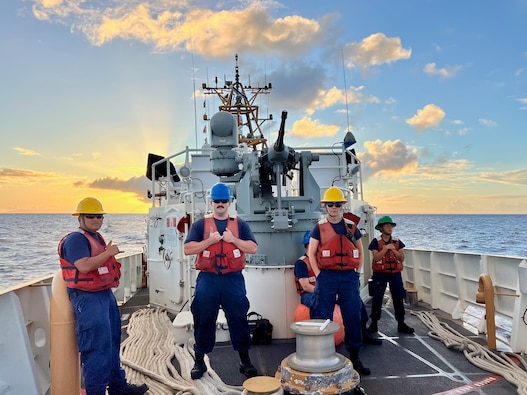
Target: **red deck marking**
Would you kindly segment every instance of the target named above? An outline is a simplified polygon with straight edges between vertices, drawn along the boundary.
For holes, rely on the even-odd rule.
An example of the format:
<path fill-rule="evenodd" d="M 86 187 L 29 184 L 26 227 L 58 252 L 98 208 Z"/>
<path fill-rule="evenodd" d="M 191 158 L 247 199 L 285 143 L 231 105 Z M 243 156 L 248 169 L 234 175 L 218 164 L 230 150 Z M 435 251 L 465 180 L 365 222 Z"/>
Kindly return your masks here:
<path fill-rule="evenodd" d="M 489 376 L 488 376 L 479 380 L 466 385 L 443 392 L 432 394 L 435 395 L 452 395 L 465 394 L 478 389 L 494 383 L 502 379 L 502 376 L 494 374 Z"/>

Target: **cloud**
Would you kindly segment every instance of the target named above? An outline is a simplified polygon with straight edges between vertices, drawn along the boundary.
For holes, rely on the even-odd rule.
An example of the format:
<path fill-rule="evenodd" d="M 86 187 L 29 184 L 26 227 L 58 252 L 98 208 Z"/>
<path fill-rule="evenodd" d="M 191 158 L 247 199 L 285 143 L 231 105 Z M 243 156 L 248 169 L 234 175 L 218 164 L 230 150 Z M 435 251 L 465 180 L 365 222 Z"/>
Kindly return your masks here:
<path fill-rule="evenodd" d="M 445 79 L 454 77 L 461 68 L 462 67 L 458 65 L 454 66 L 447 66 L 443 68 L 436 68 L 436 63 L 427 63 L 423 69 L 423 70 L 426 74 L 433 75 L 438 75 Z"/>
<path fill-rule="evenodd" d="M 351 68 L 356 67 L 365 70 L 372 66 L 380 65 L 386 63 L 391 63 L 403 59 L 409 59 L 412 51 L 402 48 L 400 39 L 398 37 L 390 38 L 386 37 L 383 33 L 375 33 L 364 39 L 359 43 L 351 43 L 346 45 L 344 49 L 344 53 L 347 60 L 347 66 Z"/>
<path fill-rule="evenodd" d="M 299 55 L 323 40 L 331 26 L 332 16 L 323 17 L 320 21 L 309 19 L 296 15 L 273 19 L 266 9 L 272 3 L 252 2 L 244 9 L 236 9 L 216 11 L 204 8 L 192 9 L 187 1 L 177 1 L 169 2 L 161 0 L 140 3 L 135 1 L 122 3 L 117 5 L 100 7 L 97 2 L 91 1 L 80 2 L 68 0 L 61 1 L 37 0 L 33 8 L 34 15 L 39 19 L 56 21 L 71 26 L 73 31 L 78 31 L 85 35 L 93 45 L 101 46 L 115 39 L 134 40 L 153 45 L 156 51 L 163 52 L 184 50 L 198 53 L 207 58 L 226 58 L 237 52 L 250 53 L 275 53 L 287 56 Z"/>
<path fill-rule="evenodd" d="M 18 152 L 20 155 L 27 156 L 41 156 L 39 155 L 41 154 L 36 151 L 19 147 L 14 147 L 13 150 Z"/>
<path fill-rule="evenodd" d="M 345 103 L 346 101 L 345 95 L 344 91 L 335 87 L 333 87 L 328 90 L 320 90 L 318 94 L 313 101 L 311 107 L 307 109 L 307 113 L 311 114 L 318 109 L 324 109 L 340 103 Z"/>
<path fill-rule="evenodd" d="M 379 101 L 378 97 L 371 96 L 365 97 L 362 91 L 363 91 L 364 86 L 352 87 L 347 91 L 333 87 L 328 90 L 319 90 L 318 95 L 313 100 L 310 107 L 306 110 L 308 114 L 313 114 L 315 111 L 327 108 L 337 104 L 345 104 L 347 99 L 347 104 L 356 104 L 365 102 L 370 103 L 378 103 Z"/>
<path fill-rule="evenodd" d="M 267 80 L 271 82 L 273 86 L 272 100 L 274 108 L 281 108 L 288 111 L 306 111 L 306 108 L 311 108 L 316 107 L 313 101 L 326 91 L 327 78 L 324 69 L 319 66 L 308 65 L 301 62 L 296 62 L 281 65 L 268 75 Z"/>
<path fill-rule="evenodd" d="M 414 173 L 418 166 L 418 158 L 416 149 L 407 147 L 404 143 L 399 140 L 382 142 L 380 139 L 373 141 L 368 141 L 363 144 L 367 151 L 358 153 L 358 156 L 363 165 L 363 176 L 366 178 L 373 175 L 390 177 L 396 175 L 401 175 Z"/>
<path fill-rule="evenodd" d="M 290 132 L 289 133 L 300 139 L 306 139 L 322 137 L 331 137 L 336 135 L 339 131 L 340 127 L 336 125 L 328 125 L 320 124 L 319 120 L 314 120 L 308 117 L 304 117 L 296 122 L 295 121 Z"/>
<path fill-rule="evenodd" d="M 152 185 L 150 181 L 144 176 L 134 177 L 127 180 L 121 180 L 117 178 L 112 177 L 108 177 L 97 179 L 87 184 L 88 187 L 93 188 L 110 190 L 114 190 L 124 192 L 130 192 L 135 194 L 142 199 L 146 201 L 148 200 L 146 196 L 148 188 Z"/>
<path fill-rule="evenodd" d="M 55 178 L 57 176 L 52 173 L 46 173 L 23 169 L 1 168 L 0 171 L 0 183 L 29 182 L 33 182 L 40 181 L 43 179 Z"/>
<path fill-rule="evenodd" d="M 470 174 L 467 171 L 473 168 L 473 163 L 466 159 L 458 159 L 454 160 L 446 158 L 440 158 L 440 159 L 430 164 L 421 164 L 416 172 L 419 177 L 428 179 L 441 180 L 458 181 L 462 180 L 465 184 Z"/>
<path fill-rule="evenodd" d="M 503 184 L 514 185 L 519 185 L 523 186 L 527 185 L 527 169 L 517 169 L 517 170 L 498 172 L 485 172 L 480 174 L 478 178 L 484 181 L 491 181 Z"/>
<path fill-rule="evenodd" d="M 486 119 L 481 118 L 477 120 L 479 121 L 479 123 L 485 126 L 490 127 L 496 127 L 497 125 L 498 124 L 494 121 Z"/>
<path fill-rule="evenodd" d="M 518 77 L 519 76 L 527 70 L 527 68 L 522 67 L 522 68 L 517 69 L 514 74 L 514 75 Z"/>
<path fill-rule="evenodd" d="M 438 126 L 446 114 L 440 107 L 434 104 L 427 104 L 423 109 L 419 110 L 416 115 L 411 118 L 406 120 L 406 123 L 417 129 L 419 131 L 423 131 L 423 130 L 431 127 Z"/>

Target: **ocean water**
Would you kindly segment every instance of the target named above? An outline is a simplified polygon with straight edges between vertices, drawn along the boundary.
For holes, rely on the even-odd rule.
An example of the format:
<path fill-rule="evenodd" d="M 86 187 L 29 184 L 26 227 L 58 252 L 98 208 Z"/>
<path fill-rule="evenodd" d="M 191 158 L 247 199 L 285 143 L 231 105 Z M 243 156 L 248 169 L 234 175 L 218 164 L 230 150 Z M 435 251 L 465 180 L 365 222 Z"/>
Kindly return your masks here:
<path fill-rule="evenodd" d="M 57 249 L 58 244 L 62 237 L 78 227 L 77 218 L 68 214 L 0 214 L 0 289 L 23 282 L 55 273 L 59 268 Z M 118 245 L 121 251 L 128 253 L 143 251 L 143 247 L 146 243 L 147 221 L 147 215 L 127 214 L 106 215 L 100 232 L 106 241 Z"/>
<path fill-rule="evenodd" d="M 527 219 L 527 215 L 475 215 L 471 214 L 433 215 L 410 214 L 400 215 L 392 215 L 388 214 L 397 225 L 394 229 L 394 235 L 398 237 L 406 244 L 407 248 L 431 250 L 465 252 L 494 255 L 502 255 L 527 258 L 527 244 L 522 237 Z"/>
<path fill-rule="evenodd" d="M 522 237 L 527 219 L 527 215 L 389 215 L 397 225 L 394 230 L 394 236 L 398 237 L 406 244 L 407 248 L 446 251 L 470 252 L 479 254 L 502 255 L 527 258 L 527 245 Z M 69 214 L 0 214 L 0 289 L 54 273 L 59 269 L 57 246 L 62 236 L 77 228 L 77 219 Z M 147 214 L 114 214 L 106 215 L 100 232 L 107 242 L 111 240 L 126 252 L 141 252 L 146 243 L 147 221 Z"/>

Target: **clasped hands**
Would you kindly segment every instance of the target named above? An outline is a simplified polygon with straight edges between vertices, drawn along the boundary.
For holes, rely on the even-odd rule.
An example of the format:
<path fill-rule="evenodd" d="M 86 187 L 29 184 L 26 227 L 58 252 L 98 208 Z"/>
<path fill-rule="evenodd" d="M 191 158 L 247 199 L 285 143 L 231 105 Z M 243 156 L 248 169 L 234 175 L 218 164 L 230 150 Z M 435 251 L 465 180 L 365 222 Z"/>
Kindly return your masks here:
<path fill-rule="evenodd" d="M 225 229 L 225 230 L 222 236 L 218 231 L 214 231 L 210 227 L 209 240 L 212 244 L 216 243 L 222 240 L 226 242 L 234 244 L 234 241 L 237 239 L 229 229 Z"/>

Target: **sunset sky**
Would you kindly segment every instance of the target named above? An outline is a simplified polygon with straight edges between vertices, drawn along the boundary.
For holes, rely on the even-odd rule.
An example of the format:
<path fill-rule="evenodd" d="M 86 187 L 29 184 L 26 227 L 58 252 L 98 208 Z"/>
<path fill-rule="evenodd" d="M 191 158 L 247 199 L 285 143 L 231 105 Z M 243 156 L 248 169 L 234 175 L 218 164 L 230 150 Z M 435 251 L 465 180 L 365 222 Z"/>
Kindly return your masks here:
<path fill-rule="evenodd" d="M 108 213 L 146 213 L 151 204 L 145 197 L 150 184 L 145 176 L 148 152 L 166 156 L 204 142 L 202 113 L 214 114 L 213 102 L 205 102 L 200 85 L 234 77 L 234 56 L 238 53 L 241 78 L 255 85 L 271 82 L 274 88 L 263 104 L 276 120 L 265 128 L 265 136 L 272 141 L 279 126 L 281 110 L 287 110 L 286 143 L 294 147 L 325 145 L 341 141 L 349 125 L 356 138 L 355 150 L 363 163 L 365 199 L 381 213 L 469 213 L 527 214 L 527 1 L 455 0 L 436 1 L 426 0 L 267 1 L 117 0 L 111 1 L 12 0 L 0 2 L 0 213 L 70 213 L 84 196 L 98 196 Z"/>

